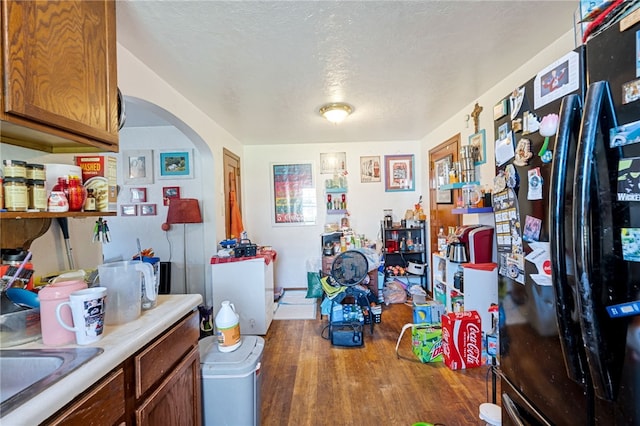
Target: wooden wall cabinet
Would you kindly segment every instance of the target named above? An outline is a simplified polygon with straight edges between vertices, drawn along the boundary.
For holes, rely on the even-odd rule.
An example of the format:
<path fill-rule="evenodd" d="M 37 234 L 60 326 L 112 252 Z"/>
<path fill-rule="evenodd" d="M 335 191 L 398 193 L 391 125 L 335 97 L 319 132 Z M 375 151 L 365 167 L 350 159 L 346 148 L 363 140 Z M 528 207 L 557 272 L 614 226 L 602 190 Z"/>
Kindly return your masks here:
<path fill-rule="evenodd" d="M 119 110 L 118 101 L 116 54 L 115 0 L 87 1 L 79 0 L 58 2 L 1 0 L 0 16 L 2 87 L 0 91 L 1 142 L 49 152 L 118 151 Z"/>
<path fill-rule="evenodd" d="M 46 425 L 157 425 L 161 424 L 169 426 L 196 425 L 202 424 L 200 365 L 198 342 L 199 336 L 199 314 L 194 311 L 169 329 L 155 341 L 143 348 L 73 401 L 45 422 Z"/>

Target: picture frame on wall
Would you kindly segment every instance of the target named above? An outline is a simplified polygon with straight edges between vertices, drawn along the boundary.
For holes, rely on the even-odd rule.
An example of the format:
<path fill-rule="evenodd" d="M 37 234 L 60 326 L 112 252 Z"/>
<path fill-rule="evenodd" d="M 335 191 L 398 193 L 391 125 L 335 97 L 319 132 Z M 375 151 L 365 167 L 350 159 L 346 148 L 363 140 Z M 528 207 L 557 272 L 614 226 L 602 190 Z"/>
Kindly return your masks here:
<path fill-rule="evenodd" d="M 159 179 L 192 179 L 193 177 L 192 150 L 158 150 L 158 161 Z"/>
<path fill-rule="evenodd" d="M 332 174 L 341 173 L 346 171 L 346 152 L 339 152 L 335 153 L 320 153 L 320 163 L 321 167 L 320 174 Z"/>
<path fill-rule="evenodd" d="M 142 185 L 153 184 L 153 150 L 128 150 L 123 152 L 124 172 L 124 183 L 128 185 Z"/>
<path fill-rule="evenodd" d="M 469 136 L 469 144 L 474 147 L 475 158 L 474 165 L 480 165 L 486 163 L 486 150 L 485 129 L 480 129 L 478 133 L 473 134 Z"/>
<path fill-rule="evenodd" d="M 272 207 L 272 223 L 276 226 L 295 225 L 299 226 L 306 225 L 314 225 L 316 221 L 317 207 L 317 200 L 314 179 L 314 173 L 313 162 L 303 163 L 283 163 L 271 164 L 271 193 L 273 202 Z"/>
<path fill-rule="evenodd" d="M 126 205 L 121 205 L 121 216 L 137 216 L 137 207 L 139 207 L 135 204 L 124 204 Z"/>
<path fill-rule="evenodd" d="M 453 155 L 449 155 L 434 162 L 437 182 L 436 183 L 436 204 L 453 204 L 453 197 L 452 190 L 441 190 L 440 187 L 450 181 L 448 175 L 453 159 Z"/>
<path fill-rule="evenodd" d="M 410 155 L 387 155 L 384 157 L 385 161 L 385 192 L 406 191 L 415 191 L 414 154 Z"/>
<path fill-rule="evenodd" d="M 380 156 L 360 156 L 360 171 L 361 183 L 368 183 L 381 182 L 381 171 Z"/>
<path fill-rule="evenodd" d="M 141 204 L 140 207 L 140 215 L 143 216 L 153 216 L 157 215 L 157 211 L 156 204 Z"/>
<path fill-rule="evenodd" d="M 130 195 L 131 193 L 130 201 L 133 203 L 143 203 L 147 201 L 147 192 L 146 188 L 130 188 Z"/>
<path fill-rule="evenodd" d="M 170 203 L 171 198 L 180 198 L 180 187 L 176 186 L 170 186 L 166 187 L 163 187 L 162 189 L 163 205 L 167 207 Z"/>

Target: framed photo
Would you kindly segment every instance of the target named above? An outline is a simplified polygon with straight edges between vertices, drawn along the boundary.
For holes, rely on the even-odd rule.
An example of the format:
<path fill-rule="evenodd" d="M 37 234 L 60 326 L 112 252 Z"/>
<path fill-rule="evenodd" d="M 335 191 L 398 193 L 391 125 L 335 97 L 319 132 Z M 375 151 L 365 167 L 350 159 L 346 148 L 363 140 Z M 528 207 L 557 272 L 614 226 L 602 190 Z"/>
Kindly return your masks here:
<path fill-rule="evenodd" d="M 478 133 L 473 134 L 469 136 L 469 144 L 474 147 L 475 156 L 475 160 L 474 165 L 478 165 L 486 163 L 486 152 L 485 133 L 485 129 L 481 129 Z M 507 125 L 507 129 L 509 124 L 504 123 Z"/>
<path fill-rule="evenodd" d="M 124 183 L 128 185 L 153 184 L 153 165 L 152 150 L 129 150 L 123 152 L 124 164 Z"/>
<path fill-rule="evenodd" d="M 414 154 L 411 155 L 388 155 L 384 157 L 385 161 L 385 192 L 402 191 L 415 191 Z"/>
<path fill-rule="evenodd" d="M 285 164 L 271 164 L 271 171 L 272 182 L 271 189 L 273 198 L 272 213 L 273 225 L 315 225 L 317 208 L 316 191 L 314 184 L 313 163 L 287 163 Z"/>
<path fill-rule="evenodd" d="M 126 205 L 121 205 L 121 216 L 137 216 L 137 208 L 138 206 L 134 204 L 128 204 Z"/>
<path fill-rule="evenodd" d="M 381 182 L 380 163 L 380 156 L 360 156 L 360 171 L 361 183 Z"/>
<path fill-rule="evenodd" d="M 453 202 L 452 190 L 439 190 L 440 186 L 445 184 L 449 182 L 449 172 L 453 159 L 453 155 L 449 155 L 445 157 L 434 162 L 435 169 L 437 182 L 436 183 L 436 204 L 452 204 Z"/>
<path fill-rule="evenodd" d="M 167 187 L 163 187 L 162 191 L 163 203 L 164 206 L 168 206 L 170 204 L 170 200 L 173 198 L 180 198 L 180 187 L 176 186 L 171 186 Z"/>
<path fill-rule="evenodd" d="M 539 72 L 534 79 L 534 109 L 536 110 L 549 103 L 579 89 L 581 76 L 580 69 L 580 56 L 578 52 L 571 51 Z"/>
<path fill-rule="evenodd" d="M 143 216 L 153 216 L 157 215 L 157 211 L 156 204 L 144 204 L 140 205 L 140 215 Z"/>
<path fill-rule="evenodd" d="M 346 152 L 340 152 L 336 153 L 320 153 L 320 161 L 321 167 L 320 174 L 333 174 L 340 173 L 346 171 Z"/>
<path fill-rule="evenodd" d="M 159 179 L 189 179 L 193 178 L 192 150 L 162 150 L 158 152 L 158 159 Z"/>
<path fill-rule="evenodd" d="M 130 199 L 132 203 L 143 203 L 147 201 L 147 192 L 146 188 L 130 188 L 130 192 L 131 196 Z"/>

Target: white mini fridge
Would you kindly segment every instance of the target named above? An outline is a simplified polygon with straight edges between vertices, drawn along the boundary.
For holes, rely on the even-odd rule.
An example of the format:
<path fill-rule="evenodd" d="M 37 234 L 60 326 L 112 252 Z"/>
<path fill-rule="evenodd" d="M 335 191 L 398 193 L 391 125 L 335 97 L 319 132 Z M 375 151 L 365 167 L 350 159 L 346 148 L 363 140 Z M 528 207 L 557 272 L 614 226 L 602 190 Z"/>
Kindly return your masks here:
<path fill-rule="evenodd" d="M 233 304 L 240 318 L 240 331 L 242 335 L 266 335 L 274 314 L 274 289 L 273 260 L 266 260 L 262 257 L 248 258 L 212 259 L 211 265 L 212 269 L 212 277 L 213 319 L 217 314 L 223 301 L 228 300 Z"/>
<path fill-rule="evenodd" d="M 260 396 L 261 380 L 260 368 L 264 345 L 264 338 L 257 336 L 242 336 L 242 345 L 232 352 L 219 352 L 216 336 L 210 336 L 200 340 L 199 345 L 201 368 L 203 421 L 204 426 L 230 425 L 259 426 L 261 413 L 261 400 Z"/>

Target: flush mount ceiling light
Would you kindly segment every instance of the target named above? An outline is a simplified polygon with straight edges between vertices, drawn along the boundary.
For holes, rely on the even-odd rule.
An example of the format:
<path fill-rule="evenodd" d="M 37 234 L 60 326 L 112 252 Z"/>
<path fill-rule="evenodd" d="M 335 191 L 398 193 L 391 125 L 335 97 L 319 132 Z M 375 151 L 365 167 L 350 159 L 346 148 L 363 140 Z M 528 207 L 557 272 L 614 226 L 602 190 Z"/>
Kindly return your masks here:
<path fill-rule="evenodd" d="M 330 103 L 332 104 L 327 104 L 321 107 L 319 111 L 321 115 L 329 121 L 335 124 L 342 122 L 347 116 L 351 114 L 352 108 L 348 105 L 344 103 Z"/>

